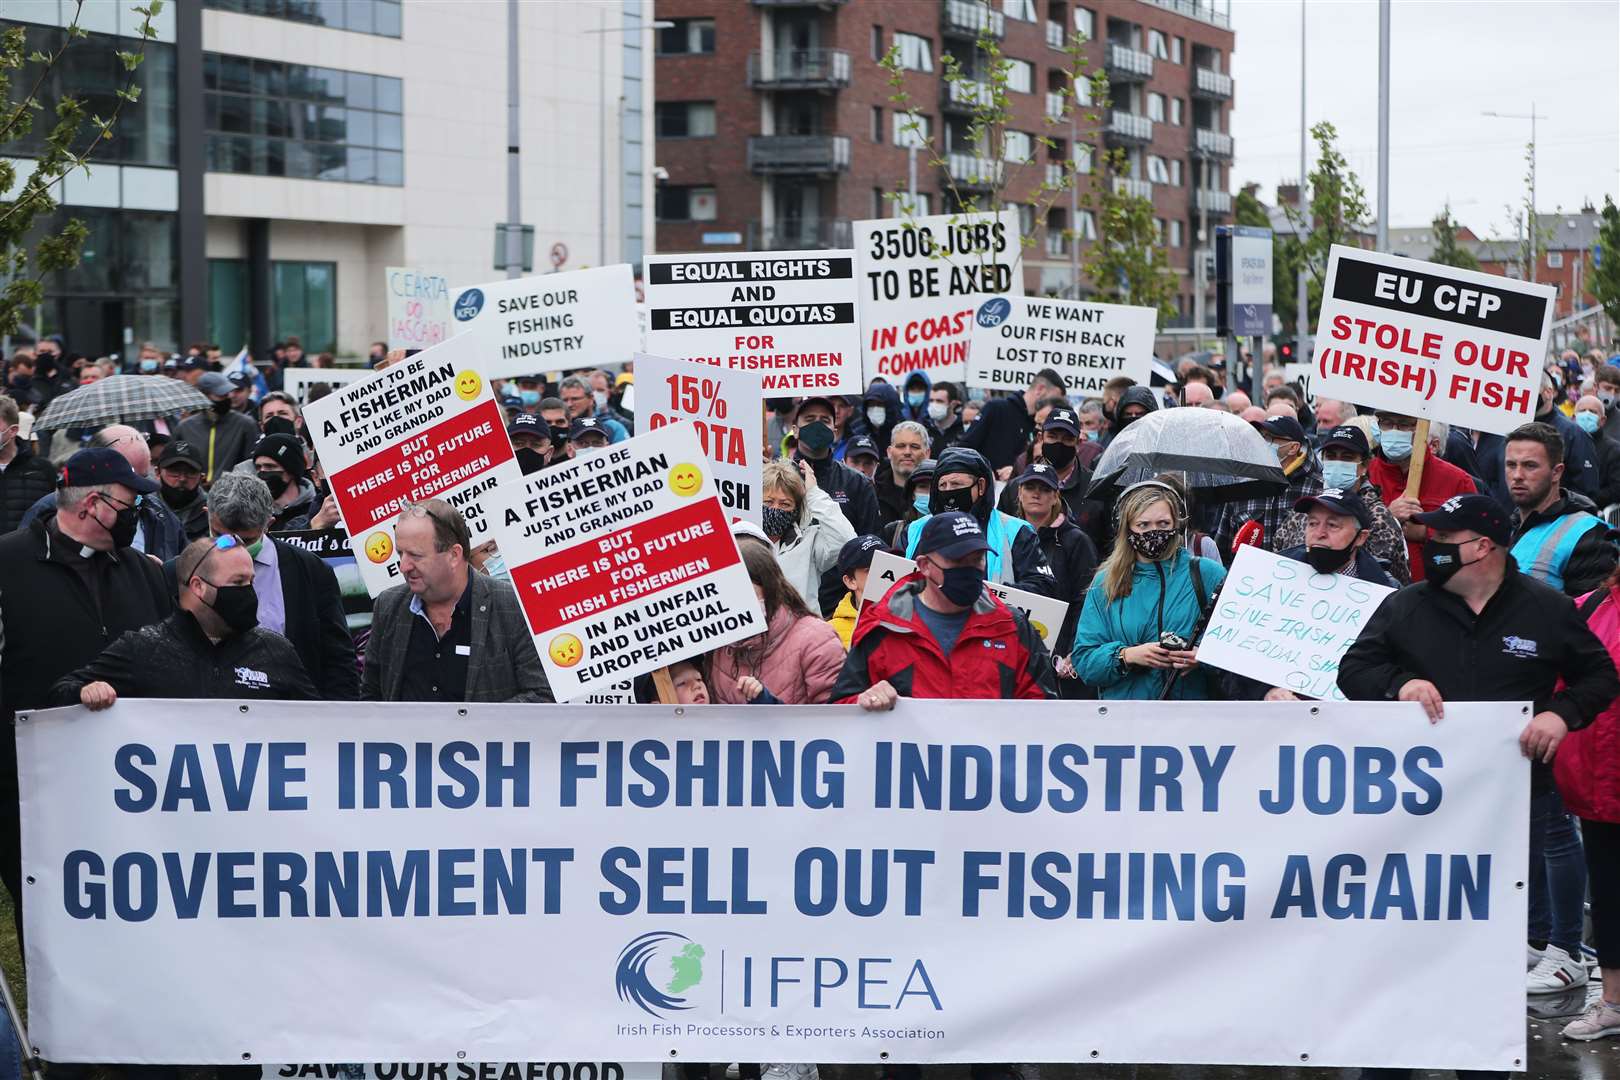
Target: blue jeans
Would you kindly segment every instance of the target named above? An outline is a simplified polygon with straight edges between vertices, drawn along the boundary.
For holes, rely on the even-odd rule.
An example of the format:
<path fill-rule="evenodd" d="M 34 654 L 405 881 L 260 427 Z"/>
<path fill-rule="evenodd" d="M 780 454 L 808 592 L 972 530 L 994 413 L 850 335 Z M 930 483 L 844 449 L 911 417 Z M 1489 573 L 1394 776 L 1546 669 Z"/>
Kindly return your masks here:
<path fill-rule="evenodd" d="M 20 1058 L 21 1052 L 19 1039 L 3 1009 L 0 1009 L 0 1045 L 0 1080 L 20 1080 L 21 1071 Z"/>
<path fill-rule="evenodd" d="M 1529 939 L 1556 945 L 1578 958 L 1582 937 L 1586 880 L 1586 868 L 1576 820 L 1566 811 L 1557 790 L 1532 795 L 1529 852 Z"/>

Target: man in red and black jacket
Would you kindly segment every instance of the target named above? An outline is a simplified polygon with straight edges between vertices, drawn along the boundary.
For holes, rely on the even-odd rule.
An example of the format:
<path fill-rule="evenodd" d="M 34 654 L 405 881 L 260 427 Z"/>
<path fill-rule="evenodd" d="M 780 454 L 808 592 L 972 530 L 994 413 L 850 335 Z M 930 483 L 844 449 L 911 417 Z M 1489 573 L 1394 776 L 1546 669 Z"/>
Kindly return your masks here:
<path fill-rule="evenodd" d="M 836 703 L 857 703 L 872 712 L 891 709 L 899 697 L 924 698 L 1037 699 L 1056 697 L 1051 659 L 1040 638 L 1023 615 L 1010 609 L 985 589 L 985 553 L 990 549 L 983 529 L 972 514 L 952 511 L 933 515 L 922 530 L 916 546 L 917 571 L 895 585 L 883 599 L 864 608 L 853 634 L 851 650 L 830 697 Z"/>

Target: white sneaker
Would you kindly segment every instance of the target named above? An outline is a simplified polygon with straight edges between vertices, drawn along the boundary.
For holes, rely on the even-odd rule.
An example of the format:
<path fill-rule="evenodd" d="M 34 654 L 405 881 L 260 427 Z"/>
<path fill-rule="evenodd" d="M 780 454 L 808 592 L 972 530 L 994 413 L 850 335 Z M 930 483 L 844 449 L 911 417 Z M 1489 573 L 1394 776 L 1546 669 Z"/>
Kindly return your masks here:
<path fill-rule="evenodd" d="M 1527 976 L 1527 991 L 1531 994 L 1542 994 L 1557 993 L 1585 985 L 1589 979 L 1585 964 L 1556 945 L 1549 945 L 1543 957 Z"/>
<path fill-rule="evenodd" d="M 802 1064 L 771 1063 L 761 1065 L 762 1080 L 819 1080 L 819 1073 L 816 1064 Z"/>
<path fill-rule="evenodd" d="M 1609 1036 L 1620 1036 L 1620 1006 L 1610 1005 L 1599 999 L 1579 1018 L 1573 1021 L 1563 1029 L 1562 1034 L 1565 1038 L 1580 1041 L 1590 1041 Z"/>
<path fill-rule="evenodd" d="M 1527 972 L 1533 970 L 1540 962 L 1545 954 L 1546 950 L 1527 945 Z M 733 1074 L 728 1080 L 738 1080 Z"/>

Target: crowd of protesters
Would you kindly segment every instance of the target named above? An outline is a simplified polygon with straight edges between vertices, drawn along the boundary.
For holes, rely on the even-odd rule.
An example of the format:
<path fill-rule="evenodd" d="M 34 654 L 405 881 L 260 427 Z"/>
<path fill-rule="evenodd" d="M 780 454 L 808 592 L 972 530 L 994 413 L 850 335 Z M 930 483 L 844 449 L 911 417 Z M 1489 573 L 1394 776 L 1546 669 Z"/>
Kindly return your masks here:
<path fill-rule="evenodd" d="M 1533 764 L 1527 990 L 1540 995 L 1583 987 L 1589 978 L 1581 916 L 1588 889 L 1603 995 L 1563 1032 L 1575 1040 L 1620 1035 L 1620 542 L 1609 508 L 1620 495 L 1620 367 L 1598 351 L 1548 360 L 1536 417 L 1504 437 L 1302 394 L 1277 371 L 1263 373 L 1264 402 L 1227 386 L 1224 373 L 1184 361 L 1173 386 L 1141 386 L 1116 378 L 1097 399 L 1072 399 L 1059 372 L 1044 370 L 1022 392 L 985 395 L 914 372 L 897 385 L 875 379 L 863 394 L 769 400 L 761 527 L 739 522 L 733 532 L 767 620 L 764 634 L 670 666 L 679 703 L 850 704 L 881 713 L 902 698 L 1296 700 L 1298 695 L 1199 664 L 1198 639 L 1238 547 L 1247 541 L 1312 568 L 1396 588 L 1342 660 L 1338 684 L 1349 699 L 1414 701 L 1437 723 L 1449 701 L 1532 700 L 1520 745 Z M 278 388 L 285 368 L 312 365 L 294 339 L 252 372 L 205 345 L 169 359 L 145 346 L 127 373 L 185 380 L 209 402 L 193 414 L 50 432 L 34 425 L 50 402 L 123 366 L 75 356 L 57 339 L 7 357 L 0 420 L 0 706 L 4 713 L 74 703 L 101 710 L 122 696 L 549 703 L 553 697 L 497 550 L 472 546 L 465 520 L 434 498 L 406 507 L 395 530 L 401 581 L 374 601 L 366 628 L 351 632 L 335 571 L 288 536 L 343 528 L 296 399 Z M 1283 480 L 1239 497 L 1207 498 L 1175 472 L 1123 487 L 1093 485 L 1105 449 L 1145 416 L 1170 408 L 1217 410 L 1251 425 Z M 529 474 L 635 435 L 634 372 L 628 368 L 496 381 L 519 464 Z M 1065 602 L 1068 614 L 1049 648 L 1028 618 L 984 587 L 988 581 Z M 874 555 L 884 550 L 915 560 L 915 571 L 874 599 L 864 595 Z M 21 873 L 16 813 L 0 838 L 0 875 L 15 899 Z M 16 807 L 14 743 L 5 738 L 0 773 L 6 805 Z M 1420 482 L 1410 484 L 1419 430 L 1428 431 Z M 372 366 L 399 360 L 377 343 Z M 642 701 L 657 695 L 649 678 L 634 689 Z M 814 1071 L 778 1063 L 770 1074 Z"/>

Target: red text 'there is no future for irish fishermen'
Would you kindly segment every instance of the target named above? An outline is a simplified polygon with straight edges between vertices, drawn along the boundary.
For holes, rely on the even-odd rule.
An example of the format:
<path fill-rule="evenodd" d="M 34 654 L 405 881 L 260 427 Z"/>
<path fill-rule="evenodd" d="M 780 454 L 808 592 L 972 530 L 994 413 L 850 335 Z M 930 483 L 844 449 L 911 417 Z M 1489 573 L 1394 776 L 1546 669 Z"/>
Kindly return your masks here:
<path fill-rule="evenodd" d="M 374 526 L 395 516 L 406 504 L 441 495 L 514 457 L 498 404 L 491 399 L 343 469 L 332 477 L 332 485 L 343 510 L 345 523 L 351 533 Z"/>

